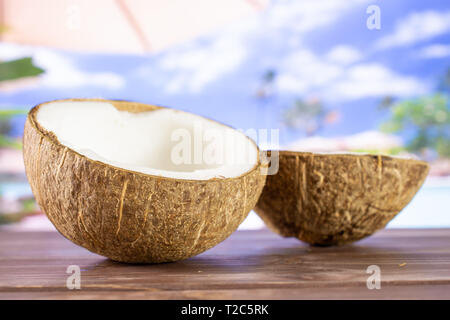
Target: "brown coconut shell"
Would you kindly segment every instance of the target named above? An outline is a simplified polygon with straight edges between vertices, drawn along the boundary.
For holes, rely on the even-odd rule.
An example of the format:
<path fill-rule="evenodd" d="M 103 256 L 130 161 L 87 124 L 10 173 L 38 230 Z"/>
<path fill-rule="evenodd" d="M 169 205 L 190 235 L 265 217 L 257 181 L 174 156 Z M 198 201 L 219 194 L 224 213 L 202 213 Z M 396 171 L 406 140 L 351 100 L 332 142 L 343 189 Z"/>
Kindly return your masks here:
<path fill-rule="evenodd" d="M 368 236 L 382 228 L 402 210 L 411 200 L 423 183 L 429 169 L 428 163 L 422 161 L 389 157 L 380 155 L 333 154 L 319 154 L 299 152 L 279 151 L 279 173 L 267 177 L 266 184 L 255 210 L 269 228 L 285 237 L 294 237 L 314 245 L 339 245 L 353 242 Z"/>
<path fill-rule="evenodd" d="M 26 121 L 24 135 L 24 159 L 27 176 L 34 194 L 40 207 L 61 234 L 76 244 L 96 253 L 117 261 L 133 263 L 156 263 L 180 260 L 196 255 L 214 246 L 224 240 L 237 228 L 257 202 L 265 181 L 265 176 L 260 173 L 261 162 L 257 164 L 252 170 L 236 178 L 201 180 L 184 180 L 148 175 L 119 168 L 97 161 L 92 160 L 61 144 L 55 135 L 41 127 L 35 118 L 41 104 L 31 109 Z M 130 102 L 92 99 L 69 99 L 73 101 L 105 101 L 111 103 L 118 109 L 137 113 L 162 108 L 156 106 Z"/>

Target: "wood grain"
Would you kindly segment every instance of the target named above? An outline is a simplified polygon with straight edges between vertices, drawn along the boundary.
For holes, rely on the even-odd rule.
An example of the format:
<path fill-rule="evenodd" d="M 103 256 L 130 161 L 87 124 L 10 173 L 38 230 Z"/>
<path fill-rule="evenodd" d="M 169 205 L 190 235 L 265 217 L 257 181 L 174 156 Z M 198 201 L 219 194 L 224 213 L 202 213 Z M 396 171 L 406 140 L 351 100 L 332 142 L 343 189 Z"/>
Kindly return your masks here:
<path fill-rule="evenodd" d="M 0 299 L 402 299 L 406 298 L 423 299 L 450 299 L 450 229 L 432 229 L 428 230 L 383 230 L 371 237 L 354 244 L 340 247 L 312 247 L 290 238 L 282 238 L 266 230 L 258 231 L 238 231 L 225 241 L 212 249 L 196 257 L 179 262 L 151 265 L 130 265 L 117 263 L 94 254 L 73 244 L 55 232 L 41 232 L 37 233 L 0 231 Z M 81 290 L 70 290 L 66 288 L 67 270 L 68 265 L 79 265 L 81 269 Z M 381 290 L 367 290 L 367 266 L 376 264 L 381 268 Z"/>

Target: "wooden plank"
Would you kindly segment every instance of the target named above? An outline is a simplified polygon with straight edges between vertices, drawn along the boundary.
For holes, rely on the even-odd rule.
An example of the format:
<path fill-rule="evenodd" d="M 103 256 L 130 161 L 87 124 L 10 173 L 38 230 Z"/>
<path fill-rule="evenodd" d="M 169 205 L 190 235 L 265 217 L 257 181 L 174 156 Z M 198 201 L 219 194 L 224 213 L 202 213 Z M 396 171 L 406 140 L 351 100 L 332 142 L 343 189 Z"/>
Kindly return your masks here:
<path fill-rule="evenodd" d="M 0 231 L 0 299 L 17 299 L 27 298 L 36 299 L 341 299 L 388 299 L 413 298 L 417 299 L 450 298 L 450 229 L 415 230 L 384 230 L 371 237 L 352 245 L 337 247 L 311 247 L 294 239 L 284 239 L 266 230 L 258 231 L 238 231 L 225 241 L 214 248 L 196 257 L 179 262 L 154 265 L 130 265 L 117 263 L 94 254 L 73 244 L 56 233 L 50 232 L 33 233 Z M 81 290 L 70 290 L 66 288 L 67 270 L 68 265 L 79 265 L 81 269 Z M 366 271 L 369 265 L 378 265 L 381 271 L 381 290 L 367 290 L 366 282 L 369 275 Z"/>

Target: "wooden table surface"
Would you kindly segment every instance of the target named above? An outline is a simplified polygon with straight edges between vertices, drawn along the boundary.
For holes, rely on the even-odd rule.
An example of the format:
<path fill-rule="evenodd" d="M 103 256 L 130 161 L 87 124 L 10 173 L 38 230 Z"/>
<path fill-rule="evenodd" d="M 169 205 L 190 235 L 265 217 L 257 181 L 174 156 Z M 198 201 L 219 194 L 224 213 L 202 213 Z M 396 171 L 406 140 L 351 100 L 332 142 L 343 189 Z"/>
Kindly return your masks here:
<path fill-rule="evenodd" d="M 214 248 L 198 256 L 179 262 L 154 265 L 129 265 L 114 262 L 89 252 L 73 244 L 55 232 L 20 232 L 0 231 L 0 299 L 183 299 L 389 299 L 406 298 L 427 299 L 431 298 L 450 299 L 450 229 L 431 229 L 427 230 L 384 230 L 356 244 L 340 247 L 311 247 L 294 239 L 284 239 L 266 230 L 236 232 L 228 239 Z M 68 265 L 78 265 L 81 269 L 81 290 L 69 290 L 66 286 Z M 381 272 L 381 289 L 368 290 L 366 283 L 370 275 L 366 272 L 369 265 L 378 265 Z"/>

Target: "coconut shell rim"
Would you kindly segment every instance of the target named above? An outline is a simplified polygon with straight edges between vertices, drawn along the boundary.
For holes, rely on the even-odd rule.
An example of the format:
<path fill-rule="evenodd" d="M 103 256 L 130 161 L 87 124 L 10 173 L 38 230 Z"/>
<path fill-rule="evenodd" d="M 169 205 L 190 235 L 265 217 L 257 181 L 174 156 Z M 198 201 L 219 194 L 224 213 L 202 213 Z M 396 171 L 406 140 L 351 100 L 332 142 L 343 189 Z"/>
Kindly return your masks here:
<path fill-rule="evenodd" d="M 375 154 L 363 153 L 344 153 L 346 152 L 338 153 L 320 153 L 305 151 L 278 150 L 270 150 L 270 152 L 276 151 L 284 156 L 291 157 L 303 156 L 326 157 L 349 157 L 353 158 L 364 157 L 371 157 L 384 159 L 388 159 L 393 161 L 397 161 L 404 162 L 402 161 L 415 162 L 418 164 L 427 165 L 425 166 L 429 167 L 429 163 L 423 160 L 411 158 L 397 157 L 383 154 L 379 153 Z"/>
<path fill-rule="evenodd" d="M 66 148 L 80 157 L 86 159 L 92 163 L 96 163 L 113 168 L 120 171 L 139 175 L 145 177 L 150 177 L 164 180 L 175 181 L 181 181 L 189 183 L 194 183 L 214 181 L 227 181 L 242 178 L 250 174 L 261 167 L 267 166 L 267 163 L 262 163 L 259 155 L 261 151 L 255 141 L 246 135 L 243 135 L 255 146 L 257 153 L 257 160 L 254 166 L 249 170 L 236 177 L 227 177 L 219 178 L 215 177 L 208 179 L 187 179 L 175 178 L 164 176 L 154 175 L 122 168 L 98 160 L 94 160 L 84 155 L 61 143 L 55 134 L 41 126 L 37 120 L 36 115 L 40 107 L 46 104 L 57 102 L 64 102 L 71 101 L 86 102 L 90 101 L 95 102 L 106 102 L 111 104 L 118 110 L 116 103 L 128 104 L 127 103 L 137 104 L 150 109 L 146 111 L 151 111 L 159 109 L 170 109 L 175 111 L 186 112 L 221 125 L 233 130 L 237 131 L 235 128 L 215 120 L 203 116 L 169 107 L 125 100 L 114 99 L 90 98 L 69 98 L 67 99 L 59 99 L 43 102 L 36 105 L 29 111 L 27 117 L 30 121 L 30 123 L 39 133 L 44 138 L 48 138 L 52 143 L 60 145 Z M 134 113 L 147 112 L 145 111 L 127 111 Z"/>

